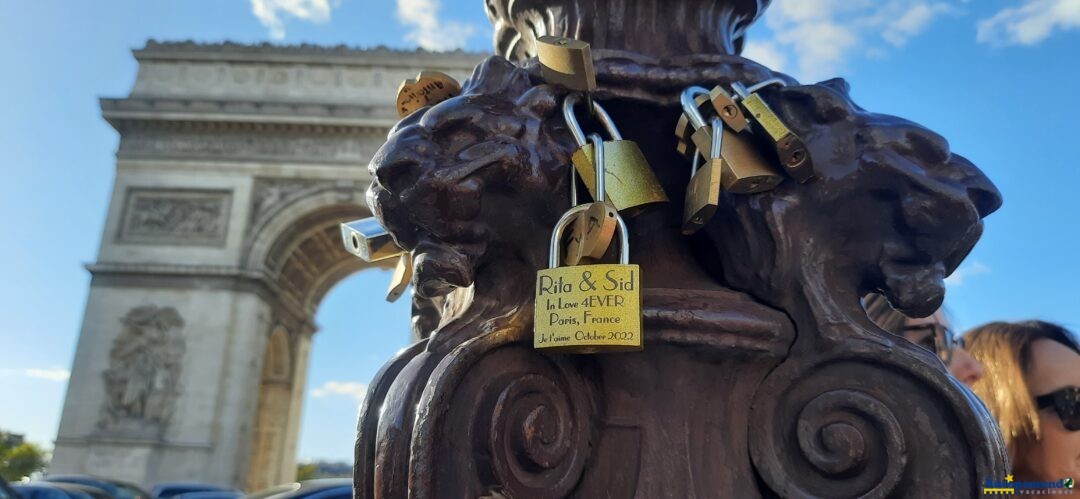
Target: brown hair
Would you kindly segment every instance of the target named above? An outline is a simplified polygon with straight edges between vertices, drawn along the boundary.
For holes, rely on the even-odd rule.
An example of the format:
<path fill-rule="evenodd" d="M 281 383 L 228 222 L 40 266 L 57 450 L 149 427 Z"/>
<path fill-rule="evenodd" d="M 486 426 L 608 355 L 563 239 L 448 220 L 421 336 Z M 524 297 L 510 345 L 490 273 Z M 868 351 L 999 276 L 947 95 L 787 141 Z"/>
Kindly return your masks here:
<path fill-rule="evenodd" d="M 973 384 L 972 389 L 985 404 L 998 423 L 1011 457 L 1018 456 L 1018 450 L 1032 445 L 1042 437 L 1038 417 L 1032 394 L 1028 391 L 1025 378 L 1032 368 L 1031 345 L 1035 340 L 1046 339 L 1060 343 L 1080 353 L 1075 339 L 1069 331 L 1060 326 L 1042 321 L 1027 321 L 1018 323 L 994 322 L 977 327 L 966 333 L 967 351 L 984 366 L 984 376 Z"/>

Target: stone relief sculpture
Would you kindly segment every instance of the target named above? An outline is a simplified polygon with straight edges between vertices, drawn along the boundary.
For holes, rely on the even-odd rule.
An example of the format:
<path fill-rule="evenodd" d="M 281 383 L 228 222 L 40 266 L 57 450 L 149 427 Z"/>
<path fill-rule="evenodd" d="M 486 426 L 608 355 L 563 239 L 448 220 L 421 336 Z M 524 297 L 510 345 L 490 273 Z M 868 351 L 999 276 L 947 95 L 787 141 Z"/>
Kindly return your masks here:
<path fill-rule="evenodd" d="M 438 299 L 415 309 L 414 322 L 431 327 L 425 337 L 388 362 L 370 385 L 358 423 L 354 481 L 356 498 L 525 497 L 976 497 L 983 478 L 1004 475 L 1009 465 L 997 430 L 984 407 L 947 373 L 937 357 L 880 329 L 867 319 L 858 299 L 869 291 L 881 292 L 897 309 L 912 315 L 929 314 L 943 302 L 943 279 L 955 269 L 981 235 L 983 218 L 997 209 L 1002 199 L 993 184 L 940 136 L 909 121 L 864 110 L 851 101 L 842 79 L 805 85 L 736 54 L 747 26 L 769 3 L 761 0 L 540 0 L 521 2 L 486 0 L 498 55 L 480 64 L 458 96 L 413 113 L 396 126 L 371 162 L 373 211 L 400 246 L 412 254 L 417 300 Z M 559 113 L 564 89 L 543 83 L 535 56 L 536 37 L 549 34 L 591 41 L 599 88 L 592 96 L 602 103 L 627 139 L 637 141 L 670 198 L 682 199 L 690 171 L 671 132 L 680 114 L 679 93 L 684 87 L 782 79 L 787 85 L 760 90 L 781 120 L 806 141 L 818 178 L 805 184 L 787 180 L 774 190 L 752 195 L 723 192 L 716 216 L 691 238 L 682 235 L 679 203 L 651 208 L 628 218 L 631 260 L 641 265 L 644 352 L 602 355 L 550 355 L 532 349 L 534 272 L 546 266 L 550 230 L 569 203 L 569 156 L 577 147 Z"/>
<path fill-rule="evenodd" d="M 120 240 L 125 242 L 152 243 L 170 242 L 184 244 L 220 244 L 224 239 L 231 196 L 223 192 L 180 191 L 160 191 L 152 189 L 133 189 L 130 193 Z"/>
<path fill-rule="evenodd" d="M 106 391 L 106 402 L 99 426 L 103 429 L 143 436 L 153 436 L 167 425 L 180 392 L 180 379 L 185 343 L 181 331 L 185 323 L 175 308 L 149 305 L 134 308 L 121 320 L 122 329 L 110 352 L 109 367 L 103 374 Z"/>

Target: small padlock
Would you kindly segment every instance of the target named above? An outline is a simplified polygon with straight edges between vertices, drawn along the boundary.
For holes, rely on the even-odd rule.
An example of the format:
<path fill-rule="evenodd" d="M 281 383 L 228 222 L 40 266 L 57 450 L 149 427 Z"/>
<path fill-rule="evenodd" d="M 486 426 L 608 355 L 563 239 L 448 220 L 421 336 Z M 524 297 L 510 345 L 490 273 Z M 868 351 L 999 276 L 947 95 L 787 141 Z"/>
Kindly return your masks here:
<path fill-rule="evenodd" d="M 709 91 L 708 98 L 716 115 L 722 119 L 725 124 L 735 132 L 742 132 L 747 127 L 747 119 L 734 97 L 724 89 L 721 85 L 718 85 Z"/>
<path fill-rule="evenodd" d="M 711 156 L 699 170 L 698 161 L 700 155 L 695 152 L 691 165 L 691 179 L 687 187 L 684 206 L 682 233 L 686 235 L 694 234 L 704 226 L 713 216 L 718 206 L 723 173 L 727 168 L 726 162 L 721 154 L 724 134 L 723 124 L 719 118 L 713 117 L 711 127 L 715 130 L 721 130 L 721 133 L 712 132 Z"/>
<path fill-rule="evenodd" d="M 394 271 L 386 293 L 386 301 L 393 302 L 400 298 L 409 285 L 412 278 L 413 271 L 411 254 L 407 252 L 403 252 L 400 256 Z"/>
<path fill-rule="evenodd" d="M 563 37 L 546 35 L 537 38 L 536 43 L 538 61 L 541 67 L 542 77 L 546 83 L 561 85 L 571 90 L 588 93 L 595 91 L 597 87 L 590 45 L 587 42 Z"/>
<path fill-rule="evenodd" d="M 395 257 L 401 254 L 404 250 L 398 246 L 390 234 L 381 225 L 374 216 L 350 222 L 340 224 L 344 246 L 348 252 L 355 255 L 368 262 L 374 262 Z"/>
<path fill-rule="evenodd" d="M 624 140 L 609 116 L 599 103 L 594 101 L 592 107 L 596 115 L 613 140 L 603 142 L 606 193 L 607 199 L 620 212 L 635 213 L 646 206 L 655 203 L 667 202 L 668 199 L 660 183 L 637 144 L 629 140 Z M 563 108 L 564 117 L 570 131 L 579 147 L 572 155 L 572 163 L 595 200 L 597 196 L 594 161 L 594 145 L 586 143 L 586 138 L 574 114 L 574 107 L 580 100 L 579 94 L 568 94 L 564 101 Z"/>
<path fill-rule="evenodd" d="M 442 72 L 436 71 L 421 71 L 416 78 L 404 80 L 399 86 L 396 99 L 397 113 L 402 118 L 421 108 L 439 103 L 460 94 L 461 86 L 454 78 Z"/>
<path fill-rule="evenodd" d="M 601 264 L 560 267 L 560 242 L 566 227 L 587 209 L 589 205 L 578 205 L 567 211 L 555 225 L 549 244 L 549 268 L 538 271 L 534 307 L 534 348 L 559 353 L 592 353 L 641 350 L 643 346 L 642 329 L 640 267 L 629 263 L 628 230 L 622 217 L 615 213 L 620 242 L 619 264 Z"/>
<path fill-rule="evenodd" d="M 586 258 L 599 260 L 607 250 L 615 233 L 617 210 L 606 202 L 605 188 L 604 161 L 604 150 L 603 141 L 599 134 L 593 133 L 588 137 L 596 152 L 594 159 L 596 198 L 594 202 L 587 204 L 588 208 L 576 219 L 567 248 L 566 264 L 571 265 L 578 265 Z M 576 185 L 572 192 L 572 206 L 576 205 Z M 576 168 L 570 168 L 572 177 L 571 181 L 577 184 L 573 174 Z"/>
<path fill-rule="evenodd" d="M 775 161 L 762 155 L 753 141 L 753 136 L 746 133 L 737 133 L 725 128 L 723 132 L 721 155 L 725 160 L 725 169 L 723 173 L 722 186 L 724 191 L 739 194 L 751 194 L 771 190 L 778 186 L 786 178 L 778 172 L 774 166 Z"/>
<path fill-rule="evenodd" d="M 785 86 L 783 80 L 772 78 L 747 88 L 741 82 L 732 82 L 732 88 L 738 96 L 740 103 L 755 123 L 755 130 L 775 148 L 782 167 L 789 175 L 800 183 L 808 181 L 813 178 L 815 174 L 810 156 L 804 143 L 800 137 L 790 130 L 787 126 L 759 95 L 758 91 L 772 85 Z"/>

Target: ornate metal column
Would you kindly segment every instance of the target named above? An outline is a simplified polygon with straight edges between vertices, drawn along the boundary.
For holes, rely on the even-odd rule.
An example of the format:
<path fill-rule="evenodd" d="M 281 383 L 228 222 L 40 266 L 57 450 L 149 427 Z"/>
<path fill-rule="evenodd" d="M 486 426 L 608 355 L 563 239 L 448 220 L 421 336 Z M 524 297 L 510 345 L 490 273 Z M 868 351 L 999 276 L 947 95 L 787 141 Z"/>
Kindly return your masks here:
<path fill-rule="evenodd" d="M 958 266 L 981 234 L 982 218 L 998 208 L 1001 197 L 986 177 L 935 133 L 900 118 L 868 112 L 852 103 L 843 79 L 806 86 L 737 55 L 746 28 L 764 9 L 768 1 L 682 0 L 523 1 L 487 0 L 486 9 L 495 26 L 496 56 L 479 65 L 460 95 L 401 121 L 372 162 L 374 212 L 414 260 L 417 310 L 439 310 L 429 336 L 388 362 L 372 384 L 359 421 L 354 488 L 358 498 L 565 497 L 975 497 L 982 479 L 1003 475 L 1008 465 L 999 435 L 982 404 L 947 374 L 937 357 L 876 327 L 866 317 L 858 299 L 869 291 L 883 292 L 897 309 L 912 315 L 929 315 L 943 300 L 943 278 Z M 771 191 L 753 195 L 724 194 L 716 218 L 693 238 L 680 235 L 680 202 L 648 211 L 630 220 L 632 260 L 642 266 L 645 349 L 641 353 L 586 356 L 544 354 L 531 349 L 533 284 L 536 270 L 546 265 L 550 228 L 568 207 L 568 171 L 574 146 L 558 108 L 565 90 L 542 83 L 534 56 L 535 38 L 549 33 L 591 41 L 601 100 L 628 139 L 638 142 L 671 199 L 682 200 L 690 167 L 676 152 L 672 129 L 679 114 L 678 95 L 683 87 L 782 78 L 790 85 L 768 91 L 777 113 L 806 141 L 819 177 L 806 185 L 788 181 Z"/>

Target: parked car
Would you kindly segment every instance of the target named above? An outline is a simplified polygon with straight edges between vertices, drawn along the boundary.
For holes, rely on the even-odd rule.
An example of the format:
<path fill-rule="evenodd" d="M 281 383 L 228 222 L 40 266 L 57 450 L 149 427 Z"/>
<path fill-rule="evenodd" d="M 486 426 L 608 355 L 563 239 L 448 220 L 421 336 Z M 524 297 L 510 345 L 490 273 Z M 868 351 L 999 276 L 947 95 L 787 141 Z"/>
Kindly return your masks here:
<path fill-rule="evenodd" d="M 44 481 L 55 483 L 63 483 L 84 485 L 98 488 L 104 491 L 116 499 L 150 499 L 149 493 L 134 484 L 117 480 L 100 477 L 85 475 L 51 475 L 44 478 Z"/>
<path fill-rule="evenodd" d="M 206 491 L 190 492 L 179 494 L 172 496 L 172 499 L 238 499 L 243 497 L 244 495 L 241 491 L 235 490 L 214 490 L 212 491 Z"/>
<path fill-rule="evenodd" d="M 352 499 L 352 480 L 348 478 L 330 478 L 328 479 L 314 479 L 288 485 L 285 491 L 277 493 L 266 493 L 283 486 L 278 486 L 249 496 L 245 499 Z"/>
<path fill-rule="evenodd" d="M 21 496 L 0 476 L 0 499 L 21 499 Z"/>
<path fill-rule="evenodd" d="M 228 493 L 235 492 L 239 494 L 239 492 L 220 486 L 210 484 L 195 482 L 166 482 L 157 484 L 153 487 L 150 494 L 152 499 L 162 499 L 199 492 L 224 492 Z"/>
<path fill-rule="evenodd" d="M 16 484 L 13 488 L 22 499 L 113 499 L 115 498 L 100 488 L 86 485 L 71 483 L 40 481 Z"/>

